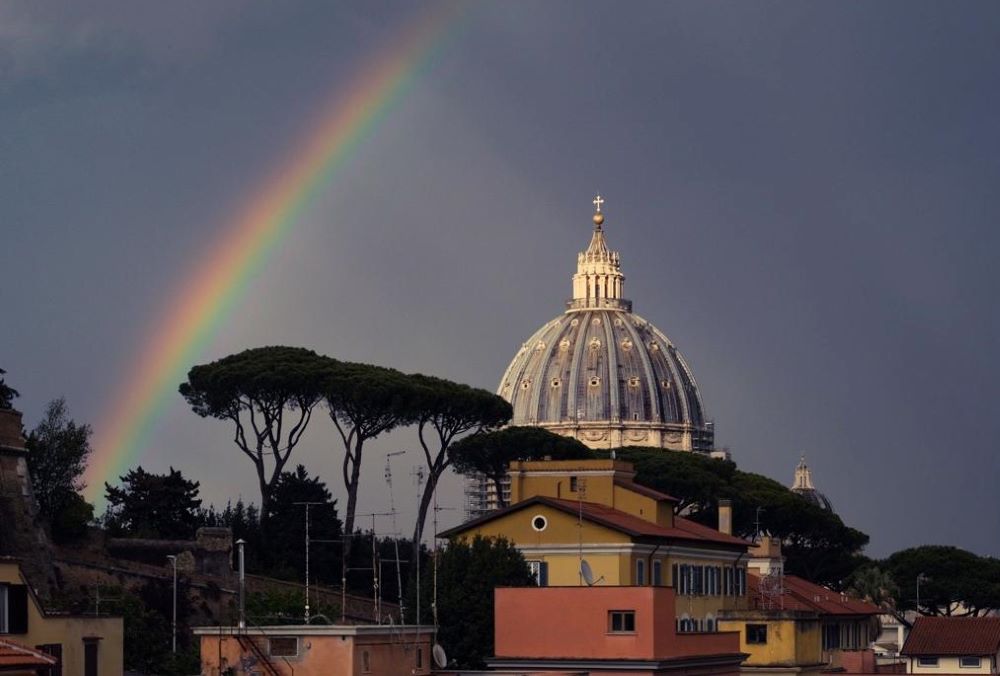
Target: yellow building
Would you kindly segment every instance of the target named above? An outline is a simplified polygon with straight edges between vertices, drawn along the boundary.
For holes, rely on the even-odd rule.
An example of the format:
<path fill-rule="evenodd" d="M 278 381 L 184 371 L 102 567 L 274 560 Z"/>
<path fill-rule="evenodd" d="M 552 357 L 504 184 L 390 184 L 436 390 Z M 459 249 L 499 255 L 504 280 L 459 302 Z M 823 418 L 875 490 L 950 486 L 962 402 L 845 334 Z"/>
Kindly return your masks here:
<path fill-rule="evenodd" d="M 875 673 L 874 653 L 869 647 L 877 632 L 878 607 L 795 576 L 784 574 L 780 540 L 765 536 L 749 552 L 748 598 L 745 608 L 723 610 L 718 621 L 718 630 L 740 632 L 741 651 L 749 655 L 741 668 L 744 673 L 774 675 L 792 672 L 810 674 L 836 670 L 851 673 Z"/>
<path fill-rule="evenodd" d="M 20 644 L 37 649 L 58 659 L 58 664 L 51 673 L 58 673 L 67 676 L 118 676 L 123 673 L 123 627 L 121 618 L 57 615 L 46 613 L 24 577 L 16 560 L 11 558 L 0 558 L 0 638 L 13 640 Z"/>
<path fill-rule="evenodd" d="M 746 593 L 746 541 L 675 515 L 673 509 L 676 499 L 633 482 L 635 474 L 630 463 L 608 459 L 592 460 L 515 462 L 510 465 L 511 505 L 442 533 L 441 537 L 503 536 L 514 543 L 528 561 L 540 585 L 571 586 L 586 584 L 581 574 L 581 561 L 587 561 L 595 585 L 669 585 L 675 587 L 678 627 L 682 631 L 714 631 L 719 610 L 736 607 Z M 728 523 L 728 506 L 722 506 L 723 520 Z"/>
<path fill-rule="evenodd" d="M 995 676 L 1000 673 L 1000 617 L 933 617 L 918 616 L 900 653 L 906 661 L 906 674 L 989 674 Z"/>

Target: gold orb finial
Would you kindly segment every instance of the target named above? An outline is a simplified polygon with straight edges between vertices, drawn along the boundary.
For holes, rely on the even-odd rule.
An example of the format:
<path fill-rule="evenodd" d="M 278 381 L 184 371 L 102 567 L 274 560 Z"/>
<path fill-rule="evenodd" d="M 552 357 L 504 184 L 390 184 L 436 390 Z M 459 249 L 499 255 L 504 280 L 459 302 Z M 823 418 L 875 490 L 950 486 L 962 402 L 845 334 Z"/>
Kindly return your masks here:
<path fill-rule="evenodd" d="M 604 220 L 604 214 L 598 212 L 593 215 L 593 221 L 595 225 L 599 226 L 603 224 Z"/>

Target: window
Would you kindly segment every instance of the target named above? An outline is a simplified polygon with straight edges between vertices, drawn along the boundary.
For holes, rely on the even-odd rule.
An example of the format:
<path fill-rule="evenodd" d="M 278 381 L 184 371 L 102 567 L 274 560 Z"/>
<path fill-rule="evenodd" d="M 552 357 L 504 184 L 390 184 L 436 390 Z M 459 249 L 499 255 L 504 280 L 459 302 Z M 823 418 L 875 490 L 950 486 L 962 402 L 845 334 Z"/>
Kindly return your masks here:
<path fill-rule="evenodd" d="M 723 585 L 723 594 L 728 596 L 734 594 L 734 568 L 728 567 L 724 568 Z"/>
<path fill-rule="evenodd" d="M 662 563 L 659 559 L 652 562 L 652 584 L 656 586 L 662 585 Z"/>
<path fill-rule="evenodd" d="M 24 634 L 28 633 L 27 594 L 27 587 L 23 585 L 14 585 L 0 584 L 0 634 Z"/>
<path fill-rule="evenodd" d="M 635 580 L 634 584 L 638 586 L 645 585 L 645 561 L 641 559 L 636 559 L 636 571 Z"/>
<path fill-rule="evenodd" d="M 680 619 L 679 623 L 679 627 L 678 632 L 685 633 L 694 631 L 694 621 L 686 616 Z"/>
<path fill-rule="evenodd" d="M 918 665 L 924 667 L 938 667 L 938 657 L 918 657 Z"/>
<path fill-rule="evenodd" d="M 547 526 L 547 519 L 542 515 L 537 515 L 532 518 L 531 523 L 533 529 L 539 532 L 544 531 Z"/>
<path fill-rule="evenodd" d="M 981 657 L 973 656 L 960 657 L 960 668 L 981 668 Z"/>
<path fill-rule="evenodd" d="M 839 625 L 834 623 L 835 624 L 824 624 L 822 632 L 823 646 L 823 650 L 835 650 L 841 648 L 841 638 Z"/>
<path fill-rule="evenodd" d="M 747 644 L 767 644 L 767 624 L 746 624 L 746 640 Z"/>
<path fill-rule="evenodd" d="M 422 657 L 423 655 L 421 646 L 416 649 L 416 668 L 421 669 L 423 666 L 423 661 Z"/>
<path fill-rule="evenodd" d="M 612 633 L 631 633 L 635 632 L 635 612 L 632 610 L 619 610 L 615 611 L 609 611 L 609 631 Z"/>
<path fill-rule="evenodd" d="M 276 657 L 294 657 L 298 655 L 298 641 L 297 637 L 273 637 L 269 639 L 269 655 Z"/>
<path fill-rule="evenodd" d="M 527 562 L 530 570 L 536 582 L 537 586 L 541 587 L 548 586 L 547 577 L 547 572 L 548 564 L 544 561 L 532 560 Z"/>
<path fill-rule="evenodd" d="M 84 638 L 84 676 L 98 676 L 98 650 L 99 646 L 98 639 L 92 638 Z"/>
<path fill-rule="evenodd" d="M 362 654 L 362 669 L 363 673 L 371 673 L 370 655 L 369 651 L 365 650 Z"/>
<path fill-rule="evenodd" d="M 576 476 L 570 476 L 570 492 L 578 492 L 578 481 Z"/>
<path fill-rule="evenodd" d="M 62 676 L 62 644 L 43 644 L 35 646 L 37 649 L 57 659 L 57 663 L 53 666 L 38 672 L 43 676 Z"/>
<path fill-rule="evenodd" d="M 705 631 L 709 632 L 713 632 L 716 630 L 715 619 L 710 617 L 705 619 Z"/>

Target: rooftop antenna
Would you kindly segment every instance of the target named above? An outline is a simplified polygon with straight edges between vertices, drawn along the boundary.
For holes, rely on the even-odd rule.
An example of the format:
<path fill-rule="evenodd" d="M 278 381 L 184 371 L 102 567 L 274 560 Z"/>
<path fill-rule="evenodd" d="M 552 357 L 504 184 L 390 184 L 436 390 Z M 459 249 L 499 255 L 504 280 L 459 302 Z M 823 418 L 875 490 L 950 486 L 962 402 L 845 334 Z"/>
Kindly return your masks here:
<path fill-rule="evenodd" d="M 392 482 L 391 461 L 392 457 L 405 454 L 405 451 L 388 452 L 386 456 L 385 477 L 389 489 L 390 505 L 395 553 L 395 559 L 400 619 L 401 625 L 405 620 L 405 607 L 403 589 L 401 581 L 401 573 L 399 553 L 399 533 L 397 524 Z"/>
<path fill-rule="evenodd" d="M 603 575 L 595 580 L 592 568 L 586 560 L 581 560 L 580 565 L 580 575 L 588 587 L 590 587 L 605 579 Z"/>
<path fill-rule="evenodd" d="M 447 667 L 447 656 L 441 644 L 435 643 L 432 649 L 432 655 L 435 663 L 439 669 L 443 669 Z"/>
<path fill-rule="evenodd" d="M 293 505 L 302 505 L 305 509 L 305 590 L 304 619 L 306 624 L 310 624 L 310 523 L 309 516 L 310 506 L 326 504 L 323 502 L 317 502 L 294 502 Z"/>
<path fill-rule="evenodd" d="M 415 565 L 416 575 L 416 611 L 415 624 L 419 625 L 421 616 L 420 613 L 421 600 L 420 593 L 420 545 L 421 535 L 419 528 L 415 534 L 417 542 L 415 543 L 416 557 Z M 419 465 L 412 468 L 411 475 L 416 479 L 417 489 L 418 510 L 419 512 L 419 502 L 422 496 L 422 488 L 424 480 L 424 467 Z"/>
<path fill-rule="evenodd" d="M 761 531 L 760 514 L 766 510 L 762 507 L 758 506 L 756 509 L 755 524 L 755 530 L 754 541 L 755 543 L 759 542 Z"/>

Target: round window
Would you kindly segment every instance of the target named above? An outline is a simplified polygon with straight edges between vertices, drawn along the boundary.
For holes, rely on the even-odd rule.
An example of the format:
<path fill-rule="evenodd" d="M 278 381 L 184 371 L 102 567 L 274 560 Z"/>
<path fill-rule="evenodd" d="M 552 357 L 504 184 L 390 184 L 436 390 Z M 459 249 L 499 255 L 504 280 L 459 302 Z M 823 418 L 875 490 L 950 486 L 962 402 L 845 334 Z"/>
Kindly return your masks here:
<path fill-rule="evenodd" d="M 545 530 L 547 526 L 547 518 L 541 515 L 537 515 L 532 518 L 531 523 L 533 529 L 540 532 Z"/>

